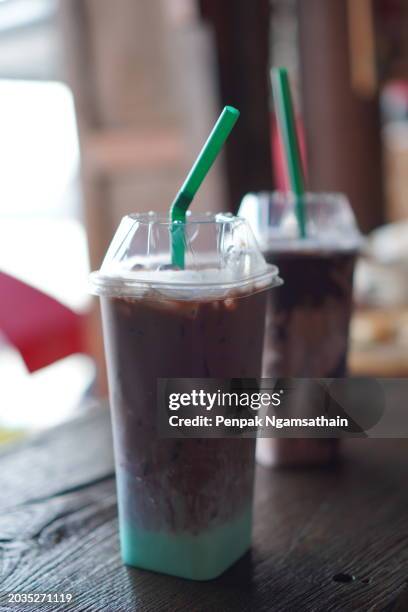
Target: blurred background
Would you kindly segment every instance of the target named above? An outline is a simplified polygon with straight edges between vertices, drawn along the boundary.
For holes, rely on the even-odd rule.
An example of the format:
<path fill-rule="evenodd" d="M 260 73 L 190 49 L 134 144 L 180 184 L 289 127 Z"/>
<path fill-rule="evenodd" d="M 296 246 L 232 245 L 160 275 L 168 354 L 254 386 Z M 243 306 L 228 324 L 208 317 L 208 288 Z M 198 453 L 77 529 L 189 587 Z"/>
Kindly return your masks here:
<path fill-rule="evenodd" d="M 349 196 L 360 226 L 369 239 L 357 267 L 355 290 L 356 312 L 352 323 L 350 373 L 379 376 L 408 376 L 408 3 L 403 0 L 155 0 L 0 0 L 0 292 L 0 441 L 60 422 L 107 390 L 98 309 L 87 293 L 87 274 L 98 267 L 120 218 L 129 211 L 166 210 L 224 103 L 240 108 L 241 120 L 196 199 L 196 209 L 235 211 L 247 191 L 284 189 L 286 184 L 274 122 L 269 80 L 270 66 L 287 65 L 291 76 L 310 190 L 343 191 Z"/>

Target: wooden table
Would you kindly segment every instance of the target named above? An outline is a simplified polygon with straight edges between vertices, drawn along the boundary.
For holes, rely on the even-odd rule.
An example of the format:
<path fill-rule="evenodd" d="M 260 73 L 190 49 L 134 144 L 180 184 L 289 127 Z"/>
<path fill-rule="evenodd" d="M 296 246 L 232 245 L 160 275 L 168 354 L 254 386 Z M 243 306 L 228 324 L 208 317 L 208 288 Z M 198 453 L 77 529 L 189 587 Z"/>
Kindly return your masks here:
<path fill-rule="evenodd" d="M 109 418 L 106 408 L 99 407 L 83 417 L 1 452 L 0 460 L 0 610 L 88 611 L 123 612 L 137 610 L 153 612 L 264 611 L 325 611 L 372 610 L 400 612 L 408 610 L 407 590 L 408 534 L 407 440 L 349 440 L 345 445 L 345 459 L 341 466 L 331 470 L 274 471 L 259 467 L 257 472 L 253 550 L 220 578 L 206 583 L 191 582 L 122 566 L 118 548 L 116 503 Z M 9 592 L 28 593 L 73 593 L 72 604 L 6 604 L 4 594 Z"/>

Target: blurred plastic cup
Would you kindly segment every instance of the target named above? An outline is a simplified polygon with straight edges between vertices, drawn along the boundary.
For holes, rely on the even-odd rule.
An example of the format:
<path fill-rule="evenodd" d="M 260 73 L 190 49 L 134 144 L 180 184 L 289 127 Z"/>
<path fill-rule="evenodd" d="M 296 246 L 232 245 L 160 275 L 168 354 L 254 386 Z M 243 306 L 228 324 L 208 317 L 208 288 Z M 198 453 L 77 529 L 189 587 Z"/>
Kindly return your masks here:
<path fill-rule="evenodd" d="M 278 266 L 284 283 L 278 292 L 269 292 L 267 308 L 263 368 L 262 377 L 329 378 L 346 376 L 349 327 L 352 305 L 353 274 L 356 255 L 361 245 L 361 236 L 347 198 L 341 194 L 321 193 L 309 193 L 304 196 L 307 238 L 299 238 L 294 199 L 284 193 L 264 193 L 246 195 L 241 204 L 239 214 L 249 222 L 267 261 Z M 264 465 L 290 465 L 325 464 L 337 458 L 339 441 L 335 439 L 258 439 L 257 460 Z"/>

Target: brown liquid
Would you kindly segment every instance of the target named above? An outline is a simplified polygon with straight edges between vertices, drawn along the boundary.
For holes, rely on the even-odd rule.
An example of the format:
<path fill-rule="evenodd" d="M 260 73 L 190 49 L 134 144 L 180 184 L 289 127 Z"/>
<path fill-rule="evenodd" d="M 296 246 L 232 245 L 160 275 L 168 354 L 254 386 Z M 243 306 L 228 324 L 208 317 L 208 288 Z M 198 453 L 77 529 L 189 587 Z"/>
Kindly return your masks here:
<path fill-rule="evenodd" d="M 268 262 L 277 265 L 285 284 L 277 290 L 268 293 L 263 369 L 263 377 L 305 377 L 318 378 L 345 377 L 349 328 L 352 303 L 352 282 L 355 259 L 355 252 L 338 252 L 300 251 L 270 252 L 263 253 Z M 339 440 L 325 439 L 277 439 L 271 440 L 260 440 L 260 449 L 266 450 L 269 445 L 270 462 L 277 464 L 305 464 L 328 463 L 336 457 Z"/>
<path fill-rule="evenodd" d="M 254 439 L 167 439 L 157 437 L 156 387 L 158 378 L 231 378 L 236 377 L 255 378 L 260 377 L 264 328 L 266 291 L 228 300 L 196 301 L 152 301 L 148 299 L 102 298 L 102 306 L 113 417 L 120 509 L 123 518 L 145 529 L 198 532 L 234 518 L 251 503 L 253 480 Z"/>

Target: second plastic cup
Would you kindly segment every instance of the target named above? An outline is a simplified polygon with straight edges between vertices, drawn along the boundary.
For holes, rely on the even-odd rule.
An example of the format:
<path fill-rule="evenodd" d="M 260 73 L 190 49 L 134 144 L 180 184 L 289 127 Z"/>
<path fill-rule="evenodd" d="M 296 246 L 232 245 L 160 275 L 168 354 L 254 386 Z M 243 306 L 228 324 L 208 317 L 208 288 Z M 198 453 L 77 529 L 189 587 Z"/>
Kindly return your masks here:
<path fill-rule="evenodd" d="M 260 377 L 265 314 L 266 289 L 280 283 L 276 267 L 266 264 L 245 221 L 228 215 L 187 216 L 185 228 L 185 270 L 171 268 L 171 226 L 167 218 L 147 214 L 129 216 L 122 221 L 100 270 L 92 275 L 93 291 L 101 296 L 101 301 L 113 423 L 122 558 L 126 564 L 193 579 L 206 580 L 219 575 L 247 550 L 250 545 L 255 440 L 250 439 L 171 439 L 159 437 L 157 427 L 157 378 L 255 378 Z"/>
<path fill-rule="evenodd" d="M 361 243 L 361 237 L 348 201 L 343 195 L 326 193 L 306 194 L 304 201 L 307 235 L 306 239 L 300 239 L 295 212 L 294 200 L 282 193 L 247 194 L 241 205 L 240 212 L 250 223 L 267 261 L 278 265 L 284 284 L 279 290 L 270 294 L 268 299 L 263 368 L 263 377 L 323 378 L 344 377 L 346 373 L 349 327 L 352 304 L 352 281 L 356 255 Z M 311 439 L 258 439 L 257 460 L 266 465 L 299 465 L 328 463 L 335 459 L 338 451 L 338 440 L 321 438 Z"/>

